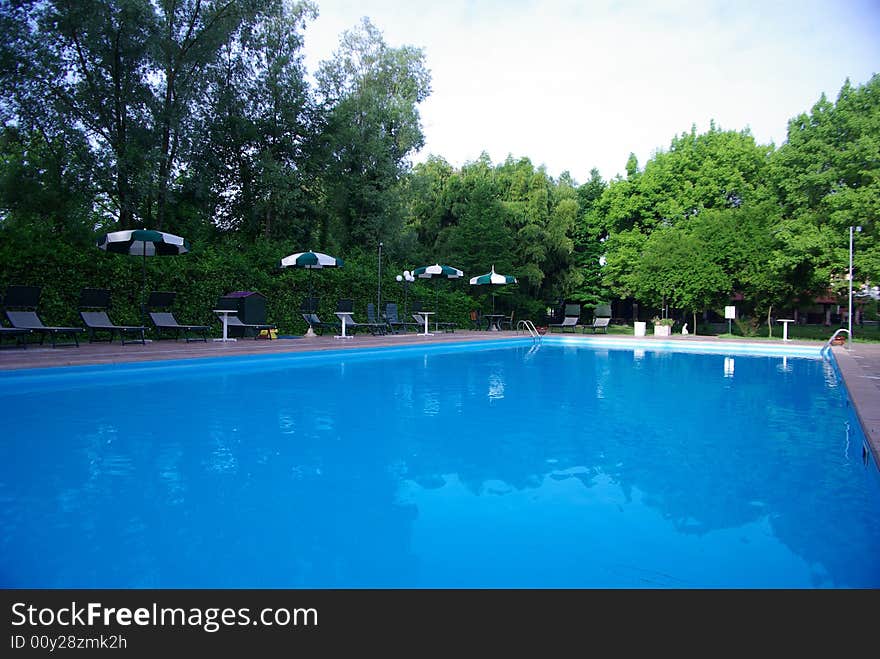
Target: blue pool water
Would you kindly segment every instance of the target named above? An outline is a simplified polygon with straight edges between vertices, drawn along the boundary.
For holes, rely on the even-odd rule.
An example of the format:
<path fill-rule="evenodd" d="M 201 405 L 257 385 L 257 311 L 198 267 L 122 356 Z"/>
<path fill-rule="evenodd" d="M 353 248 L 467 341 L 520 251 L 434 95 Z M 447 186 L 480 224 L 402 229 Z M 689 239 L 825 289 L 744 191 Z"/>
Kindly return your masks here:
<path fill-rule="evenodd" d="M 880 587 L 880 480 L 872 460 L 862 461 L 863 439 L 841 383 L 829 363 L 807 358 L 620 350 L 546 342 L 541 346 L 456 346 L 243 359 L 231 358 L 184 363 L 35 371 L 0 376 L 0 403 L 5 421 L 0 451 L 0 587 L 164 588 L 267 587 Z"/>

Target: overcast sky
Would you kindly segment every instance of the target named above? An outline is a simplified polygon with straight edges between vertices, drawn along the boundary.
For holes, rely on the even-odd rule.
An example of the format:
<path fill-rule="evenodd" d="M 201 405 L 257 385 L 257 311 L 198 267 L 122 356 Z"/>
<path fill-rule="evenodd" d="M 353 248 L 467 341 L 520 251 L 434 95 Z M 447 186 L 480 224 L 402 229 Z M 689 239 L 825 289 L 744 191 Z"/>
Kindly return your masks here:
<path fill-rule="evenodd" d="M 667 150 L 672 139 L 695 124 L 699 133 L 707 130 L 711 119 L 725 131 L 749 128 L 759 143 L 780 145 L 786 138 L 787 120 L 810 109 L 823 92 L 834 102 L 847 76 L 854 85 L 865 84 L 880 68 L 880 0 L 760 0 L 619 0 L 317 0 L 320 16 L 306 26 L 306 65 L 313 73 L 319 61 L 332 57 L 342 34 L 367 15 L 391 48 L 409 44 L 423 49 L 432 77 L 432 95 L 419 107 L 427 146 L 412 159 L 417 163 L 434 153 L 458 167 L 486 151 L 495 164 L 509 156 L 526 157 L 555 177 L 567 169 L 580 184 L 595 166 L 606 181 L 623 172 L 631 151 L 643 166 L 656 150 Z"/>

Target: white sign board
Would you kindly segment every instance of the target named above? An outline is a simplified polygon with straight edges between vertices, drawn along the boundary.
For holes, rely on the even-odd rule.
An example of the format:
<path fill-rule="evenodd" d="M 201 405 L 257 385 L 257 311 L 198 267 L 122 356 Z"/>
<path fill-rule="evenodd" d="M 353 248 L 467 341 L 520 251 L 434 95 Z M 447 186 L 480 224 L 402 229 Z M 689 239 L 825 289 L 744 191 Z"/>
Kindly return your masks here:
<path fill-rule="evenodd" d="M 736 319 L 736 306 L 725 306 L 725 319 Z"/>

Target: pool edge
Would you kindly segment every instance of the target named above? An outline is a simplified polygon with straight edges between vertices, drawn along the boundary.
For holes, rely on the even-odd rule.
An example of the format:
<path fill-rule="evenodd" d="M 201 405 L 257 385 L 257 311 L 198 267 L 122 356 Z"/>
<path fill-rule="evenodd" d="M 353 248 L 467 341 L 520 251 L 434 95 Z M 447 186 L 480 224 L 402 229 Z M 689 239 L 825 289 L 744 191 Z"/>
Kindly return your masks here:
<path fill-rule="evenodd" d="M 878 399 L 876 386 L 850 351 L 844 347 L 834 346 L 832 350 L 833 357 L 840 373 L 857 418 L 872 454 L 874 464 L 880 469 L 880 399 Z"/>

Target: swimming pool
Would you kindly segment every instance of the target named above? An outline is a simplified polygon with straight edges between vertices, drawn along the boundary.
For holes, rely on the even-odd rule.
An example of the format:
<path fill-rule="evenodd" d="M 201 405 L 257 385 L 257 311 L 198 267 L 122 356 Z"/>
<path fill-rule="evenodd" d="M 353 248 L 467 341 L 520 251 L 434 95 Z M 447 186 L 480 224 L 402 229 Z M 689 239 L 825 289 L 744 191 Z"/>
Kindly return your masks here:
<path fill-rule="evenodd" d="M 548 339 L 541 345 L 525 342 L 455 345 L 28 371 L 0 376 L 0 399 L 6 424 L 0 447 L 0 585 L 7 587 L 235 588 L 416 587 L 880 587 L 880 484 L 874 463 L 862 461 L 862 435 L 833 366 L 809 355 L 709 354 L 621 348 L 607 343 Z"/>

